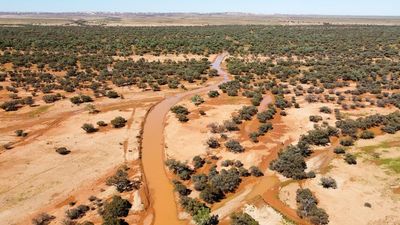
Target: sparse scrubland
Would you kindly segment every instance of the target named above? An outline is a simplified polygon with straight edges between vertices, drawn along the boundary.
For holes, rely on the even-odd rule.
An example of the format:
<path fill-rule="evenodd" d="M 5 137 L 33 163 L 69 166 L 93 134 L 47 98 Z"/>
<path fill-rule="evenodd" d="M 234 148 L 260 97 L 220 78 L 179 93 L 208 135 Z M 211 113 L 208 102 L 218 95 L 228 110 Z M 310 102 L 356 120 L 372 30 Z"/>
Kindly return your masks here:
<path fill-rule="evenodd" d="M 164 208 L 177 209 L 180 219 L 200 225 L 225 224 L 396 224 L 400 221 L 399 168 L 398 136 L 400 132 L 400 28 L 396 26 L 276 26 L 229 26 L 181 27 L 24 26 L 0 28 L 0 117 L 1 121 L 0 178 L 0 219 L 8 224 L 151 224 L 153 219 L 162 217 L 151 196 L 167 186 L 175 191 L 171 202 L 162 202 Z M 155 157 L 153 149 L 144 148 L 143 130 L 154 107 L 166 103 L 166 118 L 160 114 L 163 138 L 150 140 L 163 148 L 161 176 L 165 177 L 164 166 L 168 169 L 168 182 L 149 191 L 148 184 L 154 181 L 143 169 L 144 157 Z M 178 220 L 169 216 L 168 224 L 178 224 Z M 218 55 L 223 61 L 212 65 Z M 176 104 L 168 105 L 175 98 Z M 223 80 L 218 76 L 226 73 Z"/>

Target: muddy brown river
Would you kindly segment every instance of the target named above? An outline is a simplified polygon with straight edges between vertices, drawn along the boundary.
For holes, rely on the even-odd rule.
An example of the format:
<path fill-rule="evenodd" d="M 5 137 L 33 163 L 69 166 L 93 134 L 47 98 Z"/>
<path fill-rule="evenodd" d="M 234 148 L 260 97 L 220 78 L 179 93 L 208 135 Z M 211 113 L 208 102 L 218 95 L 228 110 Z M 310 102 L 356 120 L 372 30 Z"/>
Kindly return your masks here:
<path fill-rule="evenodd" d="M 212 64 L 212 68 L 216 69 L 223 79 L 220 83 L 174 95 L 167 98 L 156 105 L 153 108 L 149 113 L 146 118 L 144 126 L 142 144 L 142 160 L 144 172 L 150 196 L 150 206 L 153 210 L 154 214 L 145 219 L 145 224 L 162 225 L 172 225 L 185 224 L 185 221 L 178 220 L 178 211 L 174 196 L 173 187 L 168 177 L 165 169 L 164 136 L 165 118 L 170 108 L 186 97 L 211 90 L 217 89 L 218 85 L 229 80 L 228 73 L 221 68 L 221 64 L 227 55 L 228 54 L 219 54 Z"/>

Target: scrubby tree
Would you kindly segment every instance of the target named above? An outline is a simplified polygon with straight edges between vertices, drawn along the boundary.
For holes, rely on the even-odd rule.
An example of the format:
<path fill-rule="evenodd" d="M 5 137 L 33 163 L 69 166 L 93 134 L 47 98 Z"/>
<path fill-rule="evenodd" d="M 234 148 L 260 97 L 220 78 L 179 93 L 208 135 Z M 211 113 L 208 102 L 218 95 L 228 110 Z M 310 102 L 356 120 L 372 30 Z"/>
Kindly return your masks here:
<path fill-rule="evenodd" d="M 216 149 L 214 148 L 218 148 L 220 147 L 220 143 L 219 143 L 218 139 L 214 138 L 215 137 L 210 137 L 207 141 L 207 145 L 211 148 Z"/>
<path fill-rule="evenodd" d="M 331 177 L 323 177 L 320 179 L 321 185 L 325 188 L 331 188 L 335 189 L 337 188 L 337 184 L 335 180 L 336 179 L 334 179 Z"/>
<path fill-rule="evenodd" d="M 240 153 L 245 151 L 244 147 L 242 147 L 238 141 L 234 140 L 229 140 L 229 141 L 225 143 L 225 147 L 230 151 L 236 153 Z"/>
<path fill-rule="evenodd" d="M 233 213 L 230 217 L 231 221 L 231 225 L 259 225 L 259 223 L 253 218 L 248 214 L 246 213 Z"/>
<path fill-rule="evenodd" d="M 83 124 L 82 128 L 85 132 L 86 130 L 86 133 L 93 133 L 97 131 L 98 129 L 93 126 L 93 124 L 88 123 L 84 123 L 86 124 Z"/>
<path fill-rule="evenodd" d="M 124 118 L 120 116 L 117 116 L 119 117 L 115 117 L 112 121 L 111 119 L 111 124 L 112 124 L 114 128 L 120 128 L 124 127 L 127 122 L 128 121 Z"/>

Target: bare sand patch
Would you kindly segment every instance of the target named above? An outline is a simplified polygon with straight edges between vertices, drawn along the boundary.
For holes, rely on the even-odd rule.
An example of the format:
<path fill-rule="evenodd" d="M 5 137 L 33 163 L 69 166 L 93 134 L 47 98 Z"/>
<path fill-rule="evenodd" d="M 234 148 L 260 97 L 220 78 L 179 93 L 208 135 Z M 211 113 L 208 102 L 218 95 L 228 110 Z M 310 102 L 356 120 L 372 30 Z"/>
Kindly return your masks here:
<path fill-rule="evenodd" d="M 213 123 L 221 123 L 222 121 L 230 119 L 232 113 L 240 109 L 242 106 L 241 104 L 233 105 L 225 104 L 227 105 L 210 106 L 205 103 L 200 107 L 210 107 L 210 109 L 206 110 L 206 116 L 202 116 L 201 119 L 194 119 L 190 120 L 186 123 L 180 123 L 173 113 L 168 113 L 166 122 L 167 124 L 164 131 L 167 156 L 182 161 L 191 161 L 194 156 L 206 154 L 209 149 L 206 143 L 207 139 L 212 136 L 207 127 L 208 124 Z M 188 106 L 189 111 L 193 111 L 195 108 L 192 103 L 185 101 L 182 105 Z"/>
<path fill-rule="evenodd" d="M 310 122 L 309 116 L 313 115 L 317 115 L 322 116 L 324 121 L 329 122 L 327 123 L 333 126 L 336 120 L 334 114 L 328 114 L 320 113 L 319 111 L 321 106 L 327 106 L 332 109 L 335 108 L 335 105 L 331 103 L 309 103 L 305 102 L 303 98 L 298 98 L 298 102 L 302 107 L 298 109 L 293 107 L 285 110 L 287 112 L 287 116 L 283 118 L 283 123 L 291 129 L 283 135 L 279 140 L 284 141 L 288 139 L 297 140 L 299 139 L 301 135 L 305 134 L 306 132 L 314 129 L 314 123 Z"/>
<path fill-rule="evenodd" d="M 57 199 L 67 198 L 73 192 L 87 184 L 101 178 L 105 173 L 121 163 L 138 158 L 137 140 L 135 137 L 139 134 L 141 122 L 145 114 L 146 108 L 127 108 L 122 111 L 113 110 L 91 115 L 86 112 L 71 116 L 57 126 L 46 131 L 44 135 L 36 137 L 32 142 L 15 148 L 2 154 L 0 160 L 0 167 L 2 171 L 0 178 L 2 184 L 0 194 L 1 210 L 0 217 L 2 221 L 8 224 L 12 224 L 28 214 L 34 212 L 40 208 L 53 202 Z M 119 129 L 100 129 L 97 133 L 87 134 L 81 129 L 83 123 L 95 123 L 100 120 L 108 122 L 116 116 L 121 116 L 133 120 L 131 126 Z M 66 147 L 72 152 L 68 155 L 62 156 L 55 152 L 56 147 Z M 129 140 L 129 148 L 125 149 L 123 143 Z"/>
<path fill-rule="evenodd" d="M 290 207 L 290 208 L 295 209 L 297 208 L 296 197 L 296 192 L 300 187 L 300 185 L 296 182 L 292 182 L 294 183 L 291 183 L 282 187 L 279 193 L 279 199 Z"/>
<path fill-rule="evenodd" d="M 341 224 L 346 225 L 359 224 L 361 225 L 366 224 L 370 225 L 375 224 L 397 224 L 400 219 L 399 213 L 400 211 L 400 197 L 393 194 L 389 187 L 392 182 L 396 182 L 396 179 L 386 173 L 377 166 L 367 162 L 359 162 L 354 167 L 347 164 L 341 159 L 336 159 L 332 161 L 333 168 L 325 175 L 332 177 L 337 181 L 338 189 L 325 189 L 319 184 L 321 176 L 319 175 L 314 179 L 307 180 L 303 186 L 311 189 L 319 200 L 319 206 L 325 209 L 329 215 L 331 224 Z M 372 208 L 365 207 L 364 204 L 368 202 L 371 204 Z"/>
<path fill-rule="evenodd" d="M 261 225 L 280 225 L 285 224 L 284 220 L 282 216 L 282 215 L 277 212 L 272 208 L 266 205 L 265 205 L 261 207 L 257 207 L 253 205 L 245 205 L 243 211 L 248 214 L 257 221 Z"/>

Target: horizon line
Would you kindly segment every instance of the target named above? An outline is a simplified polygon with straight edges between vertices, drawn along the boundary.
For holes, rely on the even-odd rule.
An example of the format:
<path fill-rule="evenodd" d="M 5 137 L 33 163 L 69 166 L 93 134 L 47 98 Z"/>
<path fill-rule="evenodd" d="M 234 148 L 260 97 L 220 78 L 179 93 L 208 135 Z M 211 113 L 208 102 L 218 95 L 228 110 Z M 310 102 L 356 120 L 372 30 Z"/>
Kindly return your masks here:
<path fill-rule="evenodd" d="M 276 13 L 267 13 L 245 12 L 226 11 L 214 12 L 178 12 L 180 11 L 172 12 L 156 12 L 152 11 L 144 12 L 132 12 L 110 11 L 0 11 L 0 14 L 8 13 L 11 14 L 26 14 L 30 13 L 35 14 L 66 14 L 70 13 L 91 14 L 104 13 L 104 14 L 108 13 L 113 14 L 198 14 L 202 15 L 211 14 L 245 14 L 259 16 L 317 16 L 338 17 L 400 17 L 400 15 L 383 15 L 379 14 L 375 15 L 367 14 L 298 14 Z"/>

